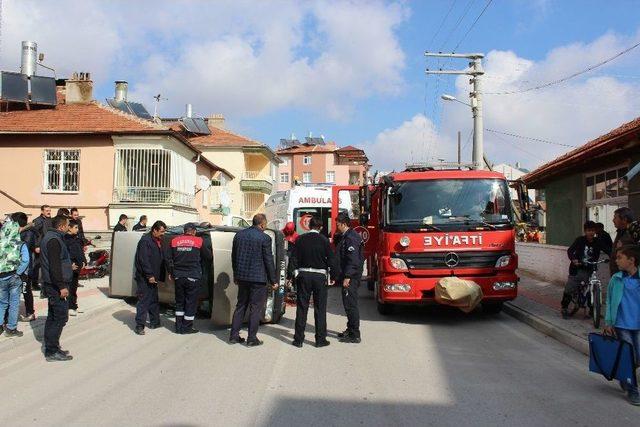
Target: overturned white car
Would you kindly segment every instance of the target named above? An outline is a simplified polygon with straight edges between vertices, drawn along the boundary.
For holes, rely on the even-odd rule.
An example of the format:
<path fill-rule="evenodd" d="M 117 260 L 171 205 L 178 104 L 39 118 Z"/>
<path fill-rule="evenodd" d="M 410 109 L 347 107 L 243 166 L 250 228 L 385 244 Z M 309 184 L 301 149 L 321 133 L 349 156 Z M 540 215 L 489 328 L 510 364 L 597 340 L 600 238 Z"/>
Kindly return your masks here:
<path fill-rule="evenodd" d="M 233 237 L 242 228 L 221 226 L 215 226 L 206 228 L 198 228 L 197 235 L 204 239 L 204 249 L 212 251 L 213 257 L 211 263 L 203 263 L 203 278 L 199 306 L 206 306 L 215 325 L 222 326 L 230 325 L 237 298 L 238 288 L 234 283 L 231 257 Z M 109 290 L 109 297 L 132 297 L 136 295 L 136 286 L 134 278 L 134 259 L 138 242 L 143 234 L 142 232 L 115 232 L 112 239 L 112 257 Z M 279 288 L 275 291 L 269 290 L 262 322 L 271 323 L 278 323 L 285 312 L 285 252 L 283 235 L 280 231 L 266 230 L 265 232 L 271 237 L 276 270 L 279 275 Z M 158 284 L 160 303 L 172 304 L 175 300 L 174 283 L 168 279 Z M 183 228 L 180 226 L 168 228 L 163 241 L 163 245 L 167 244 L 172 237 L 182 233 Z"/>

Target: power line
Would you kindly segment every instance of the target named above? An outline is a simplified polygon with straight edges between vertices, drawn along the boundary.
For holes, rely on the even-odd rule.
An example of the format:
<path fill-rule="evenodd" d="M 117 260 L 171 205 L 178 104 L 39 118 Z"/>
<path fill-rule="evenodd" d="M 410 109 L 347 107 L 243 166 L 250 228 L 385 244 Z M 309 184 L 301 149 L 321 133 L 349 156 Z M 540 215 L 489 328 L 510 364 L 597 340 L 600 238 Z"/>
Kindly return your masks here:
<path fill-rule="evenodd" d="M 472 24 L 471 25 L 467 31 L 454 47 L 453 52 L 455 52 L 471 31 L 482 16 L 487 9 L 491 4 L 493 0 L 488 0 L 488 2 Z"/>
<path fill-rule="evenodd" d="M 457 1 L 458 0 L 453 0 L 451 5 L 440 24 L 436 32 L 430 41 L 427 46 L 431 46 L 442 29 L 446 21 L 454 7 Z"/>
<path fill-rule="evenodd" d="M 571 79 L 591 71 L 608 63 L 629 52 L 639 46 L 640 46 L 640 41 L 632 46 L 596 64 L 590 66 L 582 70 L 562 78 L 539 85 L 520 90 L 499 92 L 485 92 L 486 95 L 506 95 L 523 93 L 541 89 L 558 84 L 563 83 Z"/>
<path fill-rule="evenodd" d="M 578 148 L 574 145 L 565 144 L 538 138 L 529 137 L 507 132 L 500 131 L 492 129 L 485 128 L 484 130 L 488 132 L 509 136 L 516 138 L 527 140 L 555 145 L 572 148 Z"/>
<path fill-rule="evenodd" d="M 466 8 L 463 13 L 449 33 L 447 37 L 440 47 L 439 51 L 442 51 L 444 46 L 445 46 L 466 16 L 475 0 L 469 0 L 469 1 Z"/>

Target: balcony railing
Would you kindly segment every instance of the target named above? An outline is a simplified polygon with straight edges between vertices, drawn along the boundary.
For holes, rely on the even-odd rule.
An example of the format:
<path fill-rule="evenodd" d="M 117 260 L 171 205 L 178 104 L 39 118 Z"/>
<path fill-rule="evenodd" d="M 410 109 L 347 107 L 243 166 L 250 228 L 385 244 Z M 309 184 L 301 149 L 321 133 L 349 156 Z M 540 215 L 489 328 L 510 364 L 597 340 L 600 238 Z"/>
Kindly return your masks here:
<path fill-rule="evenodd" d="M 258 171 L 243 171 L 241 179 L 240 184 L 242 191 L 258 191 L 266 194 L 270 194 L 273 189 L 273 179 L 269 176 L 265 175 Z"/>
<path fill-rule="evenodd" d="M 193 195 L 166 188 L 123 187 L 116 187 L 113 192 L 113 203 L 140 203 L 172 205 L 176 205 L 188 207 L 192 207 L 194 199 Z"/>

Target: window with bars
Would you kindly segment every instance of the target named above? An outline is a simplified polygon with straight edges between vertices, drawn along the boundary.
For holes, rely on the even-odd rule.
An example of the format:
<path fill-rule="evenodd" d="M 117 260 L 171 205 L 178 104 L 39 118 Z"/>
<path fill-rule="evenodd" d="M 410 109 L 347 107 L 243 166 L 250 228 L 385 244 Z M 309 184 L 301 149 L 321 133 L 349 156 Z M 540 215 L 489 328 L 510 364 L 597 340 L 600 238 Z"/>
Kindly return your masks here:
<path fill-rule="evenodd" d="M 44 151 L 44 191 L 51 192 L 79 192 L 79 174 L 80 150 L 68 150 L 53 149 Z"/>

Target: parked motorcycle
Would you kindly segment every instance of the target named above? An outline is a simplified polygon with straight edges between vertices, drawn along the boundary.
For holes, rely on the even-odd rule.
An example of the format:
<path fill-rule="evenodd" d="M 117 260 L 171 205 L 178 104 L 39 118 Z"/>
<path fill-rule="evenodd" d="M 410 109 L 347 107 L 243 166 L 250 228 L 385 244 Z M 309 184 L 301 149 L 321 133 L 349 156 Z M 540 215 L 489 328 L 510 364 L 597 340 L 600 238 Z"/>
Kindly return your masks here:
<path fill-rule="evenodd" d="M 80 270 L 79 275 L 80 279 L 100 278 L 105 276 L 109 273 L 110 259 L 110 255 L 108 251 L 103 249 L 99 249 L 88 252 L 89 262 Z M 86 245 L 83 247 L 86 253 L 91 247 L 95 248 L 96 247 L 92 240 L 88 240 Z M 93 239 L 96 240 L 101 239 L 100 234 Z"/>

